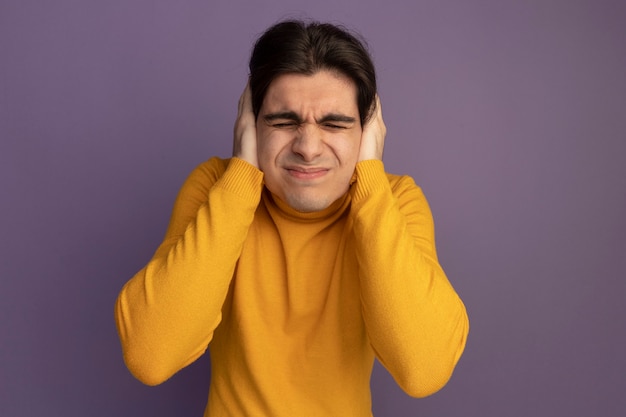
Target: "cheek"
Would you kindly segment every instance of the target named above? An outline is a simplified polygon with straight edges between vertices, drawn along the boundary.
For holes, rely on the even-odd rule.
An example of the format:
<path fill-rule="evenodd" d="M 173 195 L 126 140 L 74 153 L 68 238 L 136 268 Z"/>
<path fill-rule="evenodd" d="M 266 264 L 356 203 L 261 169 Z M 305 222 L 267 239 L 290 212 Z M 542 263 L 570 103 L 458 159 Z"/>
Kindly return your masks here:
<path fill-rule="evenodd" d="M 272 167 L 280 151 L 280 138 L 264 129 L 257 129 L 257 152 L 259 167 L 264 171 Z"/>
<path fill-rule="evenodd" d="M 257 126 L 256 139 L 258 162 L 261 169 L 263 170 L 265 165 L 266 167 L 268 163 L 268 144 L 270 143 L 267 136 L 267 132 L 262 128 Z"/>
<path fill-rule="evenodd" d="M 356 162 L 358 158 L 360 147 L 360 131 L 359 134 L 352 135 L 341 142 L 341 146 L 337 150 L 338 154 L 339 154 L 345 163 L 349 163 L 351 164 Z"/>

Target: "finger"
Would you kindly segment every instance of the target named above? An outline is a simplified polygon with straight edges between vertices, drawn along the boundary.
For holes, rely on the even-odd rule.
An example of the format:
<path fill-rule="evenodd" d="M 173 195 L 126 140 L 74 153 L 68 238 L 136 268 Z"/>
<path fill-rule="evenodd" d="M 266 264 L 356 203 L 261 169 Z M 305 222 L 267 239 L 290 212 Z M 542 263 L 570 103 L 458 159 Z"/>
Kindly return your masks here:
<path fill-rule="evenodd" d="M 377 93 L 376 95 L 375 104 L 376 106 L 375 113 L 376 118 L 382 118 L 382 105 L 380 99 L 380 97 Z"/>
<path fill-rule="evenodd" d="M 246 96 L 246 90 L 244 90 L 240 96 L 238 103 L 238 116 L 241 116 L 243 113 Z"/>

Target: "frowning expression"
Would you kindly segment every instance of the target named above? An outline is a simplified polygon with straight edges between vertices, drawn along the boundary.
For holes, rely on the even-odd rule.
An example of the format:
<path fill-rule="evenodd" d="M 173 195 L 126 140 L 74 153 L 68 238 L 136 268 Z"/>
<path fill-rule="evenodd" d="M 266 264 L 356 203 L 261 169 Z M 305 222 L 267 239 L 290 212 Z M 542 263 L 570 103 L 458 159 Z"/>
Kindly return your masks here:
<path fill-rule="evenodd" d="M 290 74 L 282 75 L 273 80 L 268 89 L 257 118 L 257 146 L 259 167 L 264 173 L 266 187 L 276 196 L 298 211 L 310 212 L 323 210 L 346 193 L 358 159 L 362 131 L 358 111 L 356 86 L 352 80 L 340 73 L 323 70 L 312 75 Z"/>

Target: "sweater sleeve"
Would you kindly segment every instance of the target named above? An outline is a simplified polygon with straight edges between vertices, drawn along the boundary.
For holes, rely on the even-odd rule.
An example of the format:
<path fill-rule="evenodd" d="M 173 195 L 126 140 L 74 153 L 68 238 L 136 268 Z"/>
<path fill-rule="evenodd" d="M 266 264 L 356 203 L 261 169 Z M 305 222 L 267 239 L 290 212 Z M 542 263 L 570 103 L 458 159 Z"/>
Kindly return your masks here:
<path fill-rule="evenodd" d="M 417 397 L 427 396 L 442 388 L 448 381 L 465 347 L 469 324 L 464 305 L 449 282 L 437 259 L 432 216 L 424 195 L 411 178 L 405 176 L 391 182 L 385 172 L 381 161 L 370 160 L 357 163 L 356 180 L 351 189 L 353 197 L 351 215 L 353 219 L 360 279 L 363 315 L 370 342 L 379 360 L 407 394 Z"/>
<path fill-rule="evenodd" d="M 221 319 L 221 310 L 250 225 L 259 202 L 262 188 L 263 173 L 237 157 L 228 162 L 214 158 L 198 167 L 192 172 L 179 192 L 165 238 L 148 264 L 126 283 L 118 296 L 115 308 L 115 318 L 126 364 L 133 375 L 146 384 L 155 385 L 164 381 L 204 353 Z"/>

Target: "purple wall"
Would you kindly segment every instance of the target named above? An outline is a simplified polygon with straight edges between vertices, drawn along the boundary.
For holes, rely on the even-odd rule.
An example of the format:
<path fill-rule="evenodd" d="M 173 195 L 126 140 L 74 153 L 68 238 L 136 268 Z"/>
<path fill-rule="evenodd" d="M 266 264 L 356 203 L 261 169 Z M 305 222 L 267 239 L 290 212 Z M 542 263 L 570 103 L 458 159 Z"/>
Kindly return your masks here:
<path fill-rule="evenodd" d="M 467 349 L 449 385 L 433 397 L 416 401 L 404 395 L 378 366 L 373 381 L 375 416 L 626 416 L 626 358 L 626 107 L 626 5 L 621 1 L 415 1 L 393 2 L 275 0 L 271 2 L 110 0 L 105 2 L 3 0 L 0 4 L 0 318 L 0 416 L 201 416 L 206 399 L 209 363 L 205 357 L 160 387 L 146 388 L 130 376 L 123 364 L 113 318 L 113 302 L 122 284 L 148 260 L 163 235 L 176 192 L 191 168 L 212 155 L 228 156 L 238 96 L 243 88 L 251 43 L 264 28 L 283 16 L 304 16 L 341 22 L 360 31 L 369 41 L 378 68 L 388 137 L 385 160 L 388 171 L 411 174 L 427 193 L 435 216 L 440 258 L 469 311 L 472 326 Z"/>

